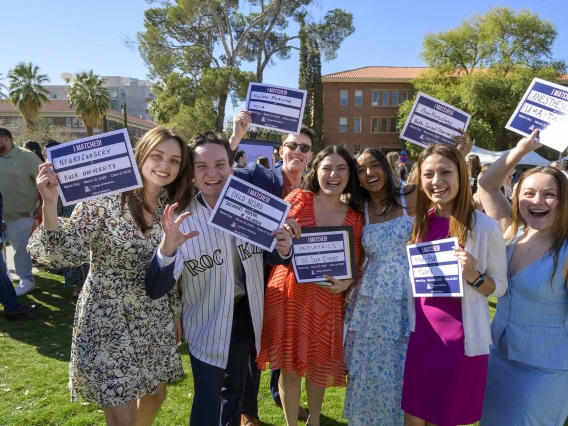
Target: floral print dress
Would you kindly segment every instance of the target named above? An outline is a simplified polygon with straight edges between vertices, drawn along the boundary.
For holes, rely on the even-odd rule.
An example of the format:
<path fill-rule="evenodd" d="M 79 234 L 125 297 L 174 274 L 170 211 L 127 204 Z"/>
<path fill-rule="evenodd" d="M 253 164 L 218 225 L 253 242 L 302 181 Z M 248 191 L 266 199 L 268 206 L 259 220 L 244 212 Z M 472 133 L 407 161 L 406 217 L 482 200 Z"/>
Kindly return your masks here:
<path fill-rule="evenodd" d="M 159 384 L 180 379 L 184 375 L 174 333 L 173 316 L 181 316 L 182 307 L 177 285 L 167 296 L 153 301 L 145 293 L 144 280 L 146 269 L 160 240 L 162 231 L 160 220 L 167 201 L 166 191 L 162 189 L 150 234 L 146 238 L 135 223 L 126 205 L 121 209 L 120 195 L 109 196 L 79 204 L 69 219 L 59 218 L 59 228 L 55 231 L 46 231 L 41 225 L 30 240 L 28 249 L 35 259 L 52 267 L 76 266 L 90 262 L 91 269 L 77 303 L 72 338 L 69 386 L 73 402 L 79 394 L 87 401 L 106 407 L 123 405 L 155 392 Z"/>
<path fill-rule="evenodd" d="M 406 354 L 410 333 L 410 326 L 407 306 L 409 271 L 406 249 L 413 228 L 414 218 L 407 214 L 404 196 L 402 193 L 400 199 L 404 215 L 382 223 L 369 224 L 368 199 L 365 204 L 365 216 L 366 224 L 363 229 L 362 243 L 367 257 L 361 280 L 353 293 L 346 314 L 345 367 L 349 374 L 343 417 L 349 419 L 349 426 L 369 426 L 373 425 L 390 426 L 403 425 L 403 413 L 401 409 L 402 386 Z"/>

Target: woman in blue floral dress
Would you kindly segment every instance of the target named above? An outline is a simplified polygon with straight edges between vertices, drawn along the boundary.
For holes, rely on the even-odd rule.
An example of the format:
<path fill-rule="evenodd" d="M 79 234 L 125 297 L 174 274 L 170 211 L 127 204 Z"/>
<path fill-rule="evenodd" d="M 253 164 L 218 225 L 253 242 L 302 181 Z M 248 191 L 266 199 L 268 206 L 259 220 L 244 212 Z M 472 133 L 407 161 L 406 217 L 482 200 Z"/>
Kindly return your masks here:
<path fill-rule="evenodd" d="M 353 293 L 347 313 L 347 331 L 345 353 L 345 364 L 349 374 L 344 414 L 352 426 L 375 425 L 402 425 L 401 395 L 406 351 L 410 334 L 407 304 L 408 282 L 409 278 L 406 246 L 412 232 L 415 195 L 413 186 L 399 187 L 388 161 L 382 152 L 374 149 L 366 149 L 356 159 L 356 169 L 364 199 L 365 226 L 363 230 L 362 242 L 367 258 L 362 277 Z"/>

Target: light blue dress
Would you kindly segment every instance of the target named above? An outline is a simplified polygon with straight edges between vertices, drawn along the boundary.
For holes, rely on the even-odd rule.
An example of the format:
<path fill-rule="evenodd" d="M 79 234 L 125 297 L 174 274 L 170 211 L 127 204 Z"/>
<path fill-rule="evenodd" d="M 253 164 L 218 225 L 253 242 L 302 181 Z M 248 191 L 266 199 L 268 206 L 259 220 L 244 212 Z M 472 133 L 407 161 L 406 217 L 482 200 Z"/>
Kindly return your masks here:
<path fill-rule="evenodd" d="M 568 415 L 568 292 L 562 274 L 563 265 L 568 254 L 568 242 L 561 251 L 552 284 L 551 277 L 554 270 L 553 255 L 548 254 L 509 277 L 509 290 L 499 301 L 491 329 L 493 342 L 489 358 L 488 377 L 481 426 L 548 426 L 563 425 Z M 516 242 L 507 248 L 507 262 L 509 262 L 516 246 Z"/>
<path fill-rule="evenodd" d="M 404 195 L 401 194 L 402 216 L 383 223 L 369 224 L 368 202 L 365 203 L 365 216 L 366 224 L 363 230 L 362 243 L 368 259 L 358 285 L 353 294 L 346 314 L 347 332 L 345 346 L 345 363 L 349 374 L 344 413 L 344 417 L 349 420 L 349 426 L 376 425 L 386 426 L 403 424 L 403 413 L 401 409 L 402 384 L 406 353 L 410 332 L 407 305 L 409 272 L 406 246 L 410 238 L 414 221 L 407 213 Z"/>

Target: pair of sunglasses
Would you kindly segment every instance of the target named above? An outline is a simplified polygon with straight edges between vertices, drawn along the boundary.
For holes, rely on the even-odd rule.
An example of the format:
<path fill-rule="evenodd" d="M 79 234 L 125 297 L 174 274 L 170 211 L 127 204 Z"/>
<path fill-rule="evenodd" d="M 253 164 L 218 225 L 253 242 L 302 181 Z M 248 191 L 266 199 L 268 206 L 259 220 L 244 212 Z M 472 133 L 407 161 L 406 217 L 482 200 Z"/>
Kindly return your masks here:
<path fill-rule="evenodd" d="M 311 151 L 312 147 L 310 145 L 306 144 L 299 144 L 295 142 L 287 142 L 283 144 L 283 145 L 294 151 L 295 150 L 299 147 L 301 152 L 303 153 L 307 153 Z"/>

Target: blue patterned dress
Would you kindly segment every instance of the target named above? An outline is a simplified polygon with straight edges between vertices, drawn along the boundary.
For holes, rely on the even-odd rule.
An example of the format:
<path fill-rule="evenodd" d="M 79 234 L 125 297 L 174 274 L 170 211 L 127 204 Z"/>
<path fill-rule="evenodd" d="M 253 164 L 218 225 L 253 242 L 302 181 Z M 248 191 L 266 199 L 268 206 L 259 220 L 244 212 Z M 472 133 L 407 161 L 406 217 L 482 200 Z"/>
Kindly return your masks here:
<path fill-rule="evenodd" d="M 403 413 L 401 409 L 402 384 L 406 353 L 410 332 L 407 305 L 407 293 L 409 276 L 406 247 L 411 235 L 414 219 L 407 214 L 404 196 L 401 194 L 402 216 L 383 223 L 369 224 L 368 200 L 365 205 L 365 215 L 366 225 L 363 229 L 362 243 L 368 259 L 358 286 L 353 293 L 346 315 L 347 331 L 345 346 L 345 364 L 349 374 L 344 413 L 344 418 L 349 419 L 349 426 L 374 425 L 403 425 Z"/>

